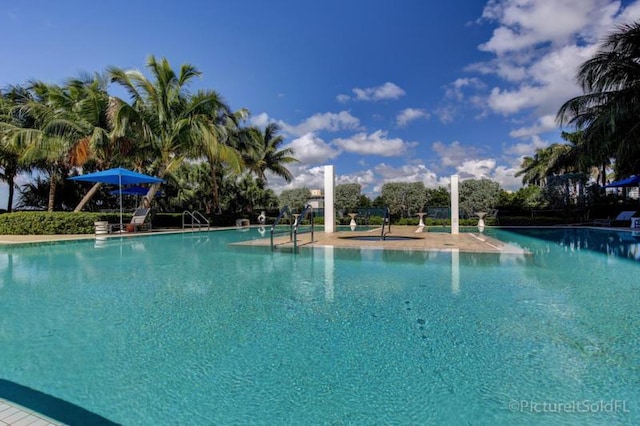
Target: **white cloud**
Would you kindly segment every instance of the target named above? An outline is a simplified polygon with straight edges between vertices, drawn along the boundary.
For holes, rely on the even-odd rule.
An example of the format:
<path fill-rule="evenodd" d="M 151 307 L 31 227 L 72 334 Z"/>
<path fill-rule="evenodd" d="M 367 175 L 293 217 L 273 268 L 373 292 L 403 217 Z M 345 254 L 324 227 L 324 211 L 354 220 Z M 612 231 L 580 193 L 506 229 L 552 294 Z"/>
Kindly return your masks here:
<path fill-rule="evenodd" d="M 558 127 L 548 118 L 555 115 L 562 104 L 571 98 L 582 93 L 576 82 L 577 70 L 581 64 L 595 53 L 603 37 L 621 23 L 640 19 L 640 2 L 636 1 L 623 8 L 621 2 L 609 0 L 489 0 L 483 12 L 483 21 L 497 22 L 497 27 L 488 41 L 480 45 L 479 49 L 496 55 L 492 60 L 467 66 L 467 71 L 497 76 L 502 82 L 483 95 L 484 102 L 473 104 L 485 110 L 508 116 L 530 111 L 535 122 L 512 131 L 511 137 L 527 137 L 552 130 Z M 454 87 L 448 90 L 449 95 L 457 93 Z"/>
<path fill-rule="evenodd" d="M 324 167 L 320 166 L 310 167 L 298 164 L 291 167 L 290 168 L 294 177 L 292 181 L 288 183 L 279 177 L 271 174 L 266 174 L 269 182 L 269 188 L 279 195 L 284 189 L 292 189 L 307 188 L 309 189 L 324 188 Z"/>
<path fill-rule="evenodd" d="M 352 90 L 356 96 L 356 100 L 367 101 L 376 101 L 390 99 L 397 99 L 400 97 L 405 95 L 405 91 L 394 83 L 390 82 L 387 82 L 379 86 L 363 89 L 359 88 L 355 88 Z"/>
<path fill-rule="evenodd" d="M 485 84 L 481 80 L 477 78 L 458 78 L 448 86 L 445 90 L 445 96 L 456 100 L 461 102 L 465 97 L 463 90 L 465 88 L 472 88 L 477 89 L 484 88 Z"/>
<path fill-rule="evenodd" d="M 340 94 L 336 96 L 336 100 L 341 103 L 345 103 L 349 101 L 352 98 L 348 95 L 344 94 Z"/>
<path fill-rule="evenodd" d="M 470 146 L 464 146 L 458 141 L 454 141 L 448 145 L 440 141 L 436 141 L 431 146 L 432 150 L 438 154 L 440 158 L 439 164 L 442 166 L 447 167 L 455 166 L 460 164 L 465 160 L 475 157 L 477 153 L 477 148 Z"/>
<path fill-rule="evenodd" d="M 437 108 L 434 112 L 438 119 L 444 124 L 452 123 L 456 115 L 456 110 L 453 106 L 445 106 Z"/>
<path fill-rule="evenodd" d="M 250 125 L 255 126 L 262 128 L 265 128 L 270 122 L 271 121 L 268 115 L 268 114 L 263 112 L 257 115 L 253 116 L 250 117 L 249 121 Z"/>
<path fill-rule="evenodd" d="M 521 178 L 515 177 L 515 173 L 520 169 L 517 167 L 509 167 L 501 165 L 501 166 L 496 167 L 492 175 L 491 179 L 499 183 L 503 189 L 512 191 L 516 190 L 522 186 Z"/>
<path fill-rule="evenodd" d="M 399 113 L 396 118 L 396 122 L 397 126 L 401 127 L 405 127 L 409 122 L 420 119 L 428 119 L 430 116 L 428 112 L 422 109 L 406 108 Z"/>
<path fill-rule="evenodd" d="M 509 135 L 514 138 L 524 138 L 529 137 L 557 129 L 556 121 L 554 115 L 545 115 L 538 118 L 534 125 L 527 127 L 522 127 L 517 129 L 510 132 Z"/>
<path fill-rule="evenodd" d="M 371 134 L 361 133 L 356 134 L 349 138 L 339 138 L 334 140 L 333 143 L 347 152 L 352 152 L 364 155 L 377 155 L 390 157 L 393 156 L 401 156 L 406 152 L 408 147 L 416 146 L 416 143 L 406 142 L 399 138 L 387 139 L 387 131 L 378 130 Z"/>
<path fill-rule="evenodd" d="M 539 136 L 535 135 L 531 137 L 531 142 L 527 143 L 521 142 L 504 148 L 504 153 L 510 155 L 514 155 L 520 157 L 533 155 L 536 149 L 545 147 L 549 145 L 549 142 L 543 141 Z"/>
<path fill-rule="evenodd" d="M 493 159 L 475 159 L 471 160 L 466 160 L 456 167 L 456 170 L 461 179 L 465 179 L 469 178 L 478 179 L 485 178 L 490 179 L 493 171 L 496 166 L 496 161 Z"/>
<path fill-rule="evenodd" d="M 336 184 L 358 183 L 361 187 L 361 193 L 370 193 L 372 189 L 371 185 L 376 182 L 376 175 L 372 170 L 368 169 L 366 170 L 360 171 L 349 174 L 336 176 Z"/>
<path fill-rule="evenodd" d="M 555 45 L 560 45 L 568 43 L 578 37 L 588 40 L 593 40 L 595 36 L 601 29 L 601 21 L 611 21 L 619 6 L 619 2 L 612 2 L 608 0 L 490 0 L 483 12 L 483 18 L 499 22 L 500 26 L 495 30 L 490 40 L 478 47 L 482 50 L 492 52 L 498 55 L 531 48 L 544 43 L 551 43 Z"/>
<path fill-rule="evenodd" d="M 515 190 L 521 186 L 521 181 L 513 175 L 519 170 L 517 166 L 498 165 L 495 159 L 473 159 L 465 161 L 456 168 L 457 173 L 461 180 L 472 179 L 489 179 L 499 183 L 502 188 L 508 190 Z"/>
<path fill-rule="evenodd" d="M 423 164 L 406 164 L 399 167 L 394 167 L 385 163 L 381 163 L 374 167 L 375 174 L 380 177 L 376 182 L 374 189 L 376 193 L 380 192 L 383 184 L 389 182 L 423 182 L 425 186 L 431 188 L 441 186 L 446 186 L 448 183 L 448 177 L 440 177 L 433 171 Z"/>
<path fill-rule="evenodd" d="M 311 132 L 293 140 L 288 146 L 288 147 L 293 149 L 295 158 L 299 160 L 301 164 L 316 164 L 324 162 L 334 158 L 341 153 L 335 149 Z"/>
<path fill-rule="evenodd" d="M 575 78 L 578 68 L 592 53 L 593 47 L 583 48 L 575 46 L 566 46 L 543 55 L 527 69 L 527 79 L 521 84 L 508 90 L 496 87 L 492 89 L 487 101 L 488 106 L 495 112 L 507 115 L 516 113 L 526 109 L 534 109 L 540 114 L 548 115 L 556 113 L 561 105 L 567 100 L 581 93 Z"/>
<path fill-rule="evenodd" d="M 350 112 L 346 111 L 342 111 L 338 113 L 317 113 L 313 115 L 297 125 L 290 125 L 281 121 L 279 123 L 285 133 L 297 136 L 301 136 L 309 133 L 321 131 L 329 131 L 333 132 L 343 130 L 361 130 L 360 121 L 357 117 L 352 116 Z"/>

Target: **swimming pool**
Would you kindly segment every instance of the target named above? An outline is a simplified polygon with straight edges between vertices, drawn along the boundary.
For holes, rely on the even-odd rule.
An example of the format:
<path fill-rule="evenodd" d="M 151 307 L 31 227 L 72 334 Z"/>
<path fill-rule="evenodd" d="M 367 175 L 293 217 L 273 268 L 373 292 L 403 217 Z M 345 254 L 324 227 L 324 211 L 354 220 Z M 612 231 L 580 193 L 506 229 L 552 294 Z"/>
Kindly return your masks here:
<path fill-rule="evenodd" d="M 421 424 L 433 423 L 546 424 L 552 422 L 590 424 L 640 422 L 640 356 L 639 263 L 631 259 L 632 239 L 624 250 L 595 251 L 605 240 L 611 249 L 620 234 L 581 230 L 489 230 L 490 235 L 529 250 L 533 255 L 316 248 L 300 250 L 298 256 L 261 247 L 235 247 L 227 243 L 261 236 L 254 230 L 247 232 L 230 231 L 0 247 L 0 379 L 6 383 L 0 392 L 27 387 L 115 422 L 126 424 Z"/>

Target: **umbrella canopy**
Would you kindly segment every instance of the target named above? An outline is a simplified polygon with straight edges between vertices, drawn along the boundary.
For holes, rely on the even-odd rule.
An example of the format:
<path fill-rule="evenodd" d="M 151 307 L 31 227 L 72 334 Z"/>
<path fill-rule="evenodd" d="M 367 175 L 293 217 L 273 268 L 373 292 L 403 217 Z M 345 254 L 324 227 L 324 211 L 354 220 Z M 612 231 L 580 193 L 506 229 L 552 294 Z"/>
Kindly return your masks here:
<path fill-rule="evenodd" d="M 122 185 L 126 185 L 146 183 L 160 183 L 164 182 L 163 180 L 155 177 L 139 173 L 119 167 L 89 174 L 72 177 L 71 180 L 91 182 L 97 182 L 110 184 L 119 186 L 120 218 L 120 229 L 123 230 L 123 223 L 122 218 L 123 214 L 122 207 Z"/>
<path fill-rule="evenodd" d="M 142 196 L 147 194 L 149 190 L 149 189 L 144 187 L 138 186 L 133 186 L 127 188 L 112 190 L 114 191 L 110 191 L 110 194 L 115 195 L 122 193 L 124 195 L 131 195 Z M 156 191 L 156 196 L 160 195 L 162 191 L 158 191 L 157 193 Z"/>
<path fill-rule="evenodd" d="M 640 186 L 640 175 L 636 175 L 622 180 L 616 181 L 606 185 L 605 188 L 620 187 L 633 187 Z"/>

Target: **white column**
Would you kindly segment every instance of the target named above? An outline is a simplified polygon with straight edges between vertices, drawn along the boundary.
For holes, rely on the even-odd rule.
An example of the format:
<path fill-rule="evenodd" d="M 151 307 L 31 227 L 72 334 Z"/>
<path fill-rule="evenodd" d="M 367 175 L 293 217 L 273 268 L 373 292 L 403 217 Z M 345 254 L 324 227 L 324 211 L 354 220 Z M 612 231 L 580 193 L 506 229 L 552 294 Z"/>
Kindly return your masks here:
<path fill-rule="evenodd" d="M 326 165 L 324 169 L 324 225 L 325 233 L 331 233 L 335 232 L 335 217 L 334 200 L 335 178 L 334 165 Z"/>
<path fill-rule="evenodd" d="M 451 175 L 451 234 L 459 234 L 459 190 L 458 192 L 459 184 L 459 179 L 458 175 Z"/>

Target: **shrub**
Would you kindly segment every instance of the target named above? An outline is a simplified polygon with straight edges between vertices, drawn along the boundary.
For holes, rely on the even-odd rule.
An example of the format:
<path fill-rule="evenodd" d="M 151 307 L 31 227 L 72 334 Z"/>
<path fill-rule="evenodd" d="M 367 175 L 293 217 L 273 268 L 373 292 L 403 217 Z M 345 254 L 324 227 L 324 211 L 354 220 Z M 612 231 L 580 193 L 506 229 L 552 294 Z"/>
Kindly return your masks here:
<path fill-rule="evenodd" d="M 91 234 L 95 232 L 95 227 L 94 222 L 99 221 L 107 221 L 114 223 L 119 221 L 119 214 L 111 213 L 82 213 L 60 212 L 39 212 L 20 212 L 8 213 L 0 215 L 0 234 L 5 235 L 41 235 L 64 234 Z"/>

